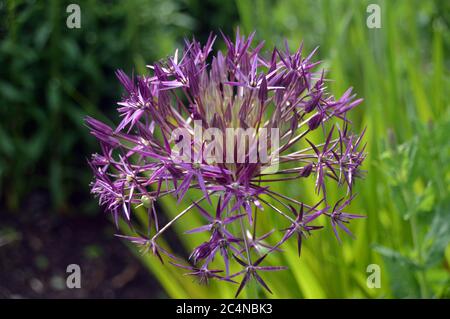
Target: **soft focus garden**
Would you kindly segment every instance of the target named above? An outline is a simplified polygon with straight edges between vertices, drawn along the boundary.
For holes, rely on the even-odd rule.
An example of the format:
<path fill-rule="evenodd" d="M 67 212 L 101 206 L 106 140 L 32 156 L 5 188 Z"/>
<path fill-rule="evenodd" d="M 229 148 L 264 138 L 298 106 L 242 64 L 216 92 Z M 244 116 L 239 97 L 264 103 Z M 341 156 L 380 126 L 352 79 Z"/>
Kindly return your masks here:
<path fill-rule="evenodd" d="M 445 91 L 449 92 L 450 8 L 448 1 L 388 0 L 359 1 L 323 0 L 250 1 L 182 0 L 79 1 L 81 28 L 68 28 L 66 7 L 73 1 L 0 1 L 0 270 L 0 298 L 92 298 L 235 298 L 237 290 L 240 298 L 450 298 L 450 110 Z M 189 104 L 177 99 L 172 109 L 186 107 L 195 119 L 209 116 L 208 110 L 192 111 L 190 98 L 200 90 L 192 79 L 211 67 L 223 95 L 248 90 L 250 105 L 261 103 L 260 115 L 282 118 L 292 109 L 265 112 L 264 102 L 277 99 L 280 88 L 290 92 L 288 106 L 295 102 L 302 79 L 313 78 L 320 84 L 307 89 L 311 97 L 299 103 L 304 111 L 298 120 L 290 117 L 286 133 L 304 120 L 309 134 L 286 160 L 311 158 L 326 159 L 322 168 L 329 179 L 322 181 L 320 165 L 316 163 L 291 171 L 306 179 L 281 178 L 256 190 L 259 200 L 248 206 L 243 199 L 241 213 L 221 220 L 221 224 L 248 224 L 250 235 L 228 240 L 236 247 L 227 251 L 218 246 L 212 265 L 223 270 L 197 280 L 191 273 L 203 272 L 192 263 L 204 258 L 204 245 L 219 227 L 216 223 L 226 196 L 212 196 L 223 189 L 211 182 L 220 180 L 225 171 L 206 167 L 206 184 L 198 174 L 199 166 L 186 175 L 172 174 L 171 189 L 154 203 L 138 182 L 128 193 L 130 206 L 104 198 L 103 157 L 91 157 L 95 153 L 107 154 L 119 144 L 135 156 L 122 156 L 114 168 L 125 173 L 112 176 L 131 184 L 138 156 L 156 156 L 156 163 L 167 161 L 152 151 L 136 153 L 141 141 L 129 135 L 128 127 L 133 125 L 144 138 L 142 113 L 126 113 L 136 97 L 146 99 L 142 89 L 154 75 L 165 94 L 173 89 L 184 91 Z M 190 124 L 166 113 L 160 94 L 148 121 L 155 117 L 162 149 L 168 145 L 163 131 Z M 66 289 L 66 267 L 72 263 L 81 266 L 82 288 Z M 337 98 L 322 100 L 332 110 L 321 113 L 311 104 L 322 90 Z M 284 223 L 285 209 L 293 211 L 293 218 L 303 218 L 303 210 L 314 226 Z M 249 275 L 238 272 L 252 262 L 248 244 L 255 248 L 254 263 L 261 273 Z M 157 243 L 142 240 L 154 228 L 153 238 L 159 237 L 155 214 L 161 227 L 171 225 Z M 371 27 L 368 21 L 373 3 L 380 9 L 379 26 Z M 248 36 L 254 39 L 242 52 L 248 52 L 248 61 L 238 55 Z M 296 78 L 287 71 L 301 65 L 307 69 Z M 333 116 L 341 122 L 333 129 L 324 122 Z M 235 58 L 207 60 L 209 52 Z M 323 203 L 323 216 L 313 216 L 317 202 Z M 196 189 L 187 190 L 187 178 L 198 181 Z M 221 81 L 225 67 L 236 77 Z M 333 212 L 345 207 L 346 214 L 334 220 Z M 200 206 L 192 203 L 203 194 L 206 199 Z M 139 175 L 140 183 L 157 178 Z M 218 104 L 206 91 L 203 98 Z M 180 211 L 193 208 L 189 213 L 179 217 Z M 345 122 L 356 135 L 347 134 Z M 335 168 L 345 157 L 351 161 Z M 151 190 L 159 195 L 161 184 Z M 307 149 L 310 155 L 303 157 L 301 149 Z M 191 55 L 182 58 L 187 46 Z M 300 46 L 302 58 L 294 56 Z M 211 115 L 211 124 L 221 120 Z M 211 32 L 218 36 L 212 45 Z M 121 129 L 107 134 L 121 123 Z M 266 77 L 258 77 L 265 67 Z M 247 120 L 253 113 L 245 109 Z M 229 271 L 240 275 L 228 277 Z M 296 226 L 304 230 L 295 234 Z"/>

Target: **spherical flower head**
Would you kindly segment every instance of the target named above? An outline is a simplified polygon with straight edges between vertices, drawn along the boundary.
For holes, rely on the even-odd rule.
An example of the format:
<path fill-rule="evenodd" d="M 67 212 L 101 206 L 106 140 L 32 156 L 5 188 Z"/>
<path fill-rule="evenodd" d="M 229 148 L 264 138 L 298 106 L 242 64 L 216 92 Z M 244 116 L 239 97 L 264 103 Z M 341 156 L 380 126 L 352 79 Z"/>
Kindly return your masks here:
<path fill-rule="evenodd" d="M 250 280 L 255 280 L 265 289 L 271 291 L 261 277 L 260 272 L 282 270 L 283 266 L 263 266 L 264 259 L 271 253 L 282 253 L 282 244 L 292 239 L 297 241 L 300 256 L 302 242 L 322 226 L 315 224 L 322 218 L 328 218 L 338 239 L 338 227 L 350 234 L 348 222 L 361 216 L 344 211 L 354 198 L 352 191 L 356 179 L 362 176 L 360 167 L 365 157 L 362 135 L 350 134 L 347 113 L 361 102 L 349 88 L 339 99 L 327 92 L 325 73 L 314 58 L 315 51 L 303 56 L 303 45 L 292 54 L 288 46 L 283 50 L 274 49 L 265 55 L 263 43 L 252 46 L 254 33 L 247 38 L 238 33 L 234 41 L 222 34 L 227 51 L 212 54 L 216 36 L 211 35 L 204 46 L 195 40 L 187 41 L 183 51 L 176 50 L 173 56 L 148 66 L 151 75 L 130 77 L 120 70 L 116 73 L 126 92 L 117 107 L 122 121 L 114 128 L 91 117 L 85 120 L 92 134 L 99 140 L 102 152 L 93 156 L 90 162 L 95 177 L 90 187 L 101 203 L 114 217 L 116 224 L 122 219 L 133 226 L 133 209 L 141 206 L 148 211 L 147 235 L 122 236 L 162 259 L 179 259 L 158 244 L 158 240 L 164 232 L 185 215 L 199 213 L 205 223 L 187 233 L 209 233 L 209 240 L 199 243 L 190 256 L 191 265 L 181 265 L 177 260 L 170 263 L 188 270 L 205 284 L 210 278 L 237 284 L 233 278 L 242 276 L 237 295 Z M 315 190 L 322 200 L 309 204 L 302 194 L 291 197 L 273 190 L 274 183 L 297 184 L 312 178 L 315 182 Z M 156 203 L 164 196 L 174 197 L 178 203 L 185 202 L 200 192 L 199 196 L 165 225 L 160 225 Z M 266 232 L 259 226 L 268 213 L 276 215 L 286 227 Z M 337 186 L 343 188 L 343 199 L 331 204 L 327 196 L 327 180 L 336 182 Z M 242 269 L 231 274 L 231 265 Z"/>

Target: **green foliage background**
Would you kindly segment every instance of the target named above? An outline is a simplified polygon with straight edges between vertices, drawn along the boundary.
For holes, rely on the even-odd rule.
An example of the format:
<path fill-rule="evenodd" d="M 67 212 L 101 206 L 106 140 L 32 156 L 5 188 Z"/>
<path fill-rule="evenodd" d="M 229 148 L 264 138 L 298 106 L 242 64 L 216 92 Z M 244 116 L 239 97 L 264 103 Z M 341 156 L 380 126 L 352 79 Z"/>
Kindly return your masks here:
<path fill-rule="evenodd" d="M 369 174 L 357 186 L 358 196 L 351 208 L 355 212 L 365 214 L 368 218 L 351 224 L 357 240 L 345 237 L 340 246 L 333 236 L 329 225 L 305 242 L 302 258 L 298 259 L 295 245 L 287 245 L 285 253 L 272 256 L 269 263 L 289 265 L 289 271 L 264 275 L 275 294 L 269 295 L 253 287 L 241 297 L 310 298 L 393 298 L 450 297 L 450 169 L 450 163 L 449 56 L 450 49 L 449 32 L 450 9 L 448 1 L 430 1 L 408 0 L 392 1 L 294 0 L 274 1 L 262 0 L 210 1 L 188 0 L 78 1 L 82 11 L 82 29 L 69 29 L 65 27 L 67 1 L 0 1 L 0 186 L 1 204 L 14 214 L 20 213 L 21 204 L 35 191 L 49 192 L 55 211 L 96 212 L 95 200 L 86 201 L 90 176 L 85 159 L 97 148 L 94 139 L 89 137 L 81 119 L 87 114 L 116 122 L 115 102 L 122 94 L 113 72 L 116 68 L 145 73 L 145 64 L 170 54 L 182 44 L 183 37 L 206 38 L 209 32 L 221 30 L 231 35 L 238 25 L 245 34 L 257 30 L 257 40 L 265 40 L 267 46 L 282 46 L 285 37 L 293 49 L 303 40 L 308 51 L 319 45 L 318 57 L 329 71 L 331 91 L 339 97 L 349 85 L 366 101 L 351 114 L 354 130 L 360 131 L 367 126 L 368 157 L 364 165 Z M 236 287 L 227 283 L 200 286 L 171 265 L 162 265 L 153 256 L 141 254 L 131 246 L 136 255 L 161 284 L 166 296 L 178 298 L 233 297 Z M 381 6 L 381 29 L 370 29 L 366 27 L 367 7 L 371 2 Z M 278 191 L 295 196 L 300 194 L 314 200 L 313 184 L 287 186 L 277 185 Z M 366 267 L 371 264 L 380 264 L 382 283 L 379 289 L 368 289 Z M 189 251 L 205 238 L 180 235 L 181 250 Z M 176 226 L 179 234 L 199 223 L 198 216 L 191 215 Z M 168 199 L 160 206 L 170 217 L 181 209 Z M 267 221 L 265 226 L 269 231 L 277 221 Z"/>

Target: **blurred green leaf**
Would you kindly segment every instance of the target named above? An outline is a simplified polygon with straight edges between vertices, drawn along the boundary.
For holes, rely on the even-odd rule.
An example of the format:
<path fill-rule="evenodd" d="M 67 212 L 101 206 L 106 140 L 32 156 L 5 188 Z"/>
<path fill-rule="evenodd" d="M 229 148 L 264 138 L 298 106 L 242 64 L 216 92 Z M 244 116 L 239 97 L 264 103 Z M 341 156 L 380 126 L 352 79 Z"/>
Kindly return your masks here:
<path fill-rule="evenodd" d="M 445 250 L 450 244 L 450 206 L 438 208 L 431 223 L 430 228 L 426 236 L 424 241 L 425 261 L 425 266 L 428 268 L 434 267 L 437 263 L 442 262 L 444 256 Z"/>

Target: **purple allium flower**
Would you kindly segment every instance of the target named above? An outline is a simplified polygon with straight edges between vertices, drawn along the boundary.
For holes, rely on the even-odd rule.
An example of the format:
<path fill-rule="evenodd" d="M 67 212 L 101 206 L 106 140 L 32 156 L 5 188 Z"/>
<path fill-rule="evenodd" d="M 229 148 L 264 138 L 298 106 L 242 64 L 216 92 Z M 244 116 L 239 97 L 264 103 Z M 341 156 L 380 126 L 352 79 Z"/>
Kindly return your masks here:
<path fill-rule="evenodd" d="M 243 276 L 236 296 L 252 278 L 270 292 L 259 272 L 285 269 L 261 265 L 269 254 L 282 252 L 281 246 L 293 237 L 297 240 L 299 256 L 303 240 L 323 226 L 313 224 L 323 216 L 328 218 L 339 241 L 338 228 L 351 235 L 347 225 L 353 219 L 363 216 L 343 212 L 353 199 L 352 189 L 356 178 L 363 176 L 360 167 L 365 157 L 364 146 L 360 145 L 364 131 L 359 137 L 348 132 L 349 123 L 346 113 L 360 103 L 350 88 L 338 99 L 326 91 L 325 71 L 316 69 L 320 62 L 313 62 L 314 51 L 304 58 L 301 46 L 293 55 L 286 44 L 285 50 L 273 49 L 269 55 L 262 54 L 263 44 L 252 47 L 253 32 L 247 39 L 238 33 L 234 42 L 225 35 L 226 52 L 210 56 L 216 36 L 210 36 L 205 46 L 196 41 L 187 41 L 182 54 L 177 50 L 173 56 L 148 66 L 152 75 L 130 77 L 120 70 L 116 74 L 125 89 L 125 95 L 118 105 L 121 121 L 115 129 L 93 118 L 87 118 L 86 123 L 101 145 L 101 154 L 94 154 L 90 163 L 95 176 L 90 188 L 105 208 L 112 214 L 116 224 L 122 219 L 134 230 L 133 209 L 139 206 L 146 208 L 149 221 L 146 235 L 121 236 L 163 259 L 178 259 L 158 244 L 159 237 L 184 215 L 200 213 L 204 223 L 186 233 L 209 233 L 209 239 L 196 247 L 190 255 L 191 267 L 175 262 L 170 263 L 187 270 L 205 284 L 210 278 L 236 283 L 232 278 Z M 308 178 L 314 178 L 316 191 L 322 199 L 316 204 L 306 202 L 301 194 L 291 197 L 273 190 L 272 183 L 298 184 Z M 156 207 L 157 200 L 165 196 L 173 196 L 179 202 L 188 200 L 187 194 L 202 194 L 163 226 L 159 221 L 160 212 Z M 335 181 L 339 187 L 345 185 L 344 198 L 332 204 L 326 193 L 327 181 Z M 278 216 L 283 227 L 264 234 L 259 226 L 269 213 Z M 312 131 L 316 131 L 324 140 L 313 142 Z M 230 269 L 241 268 L 231 275 Z"/>

